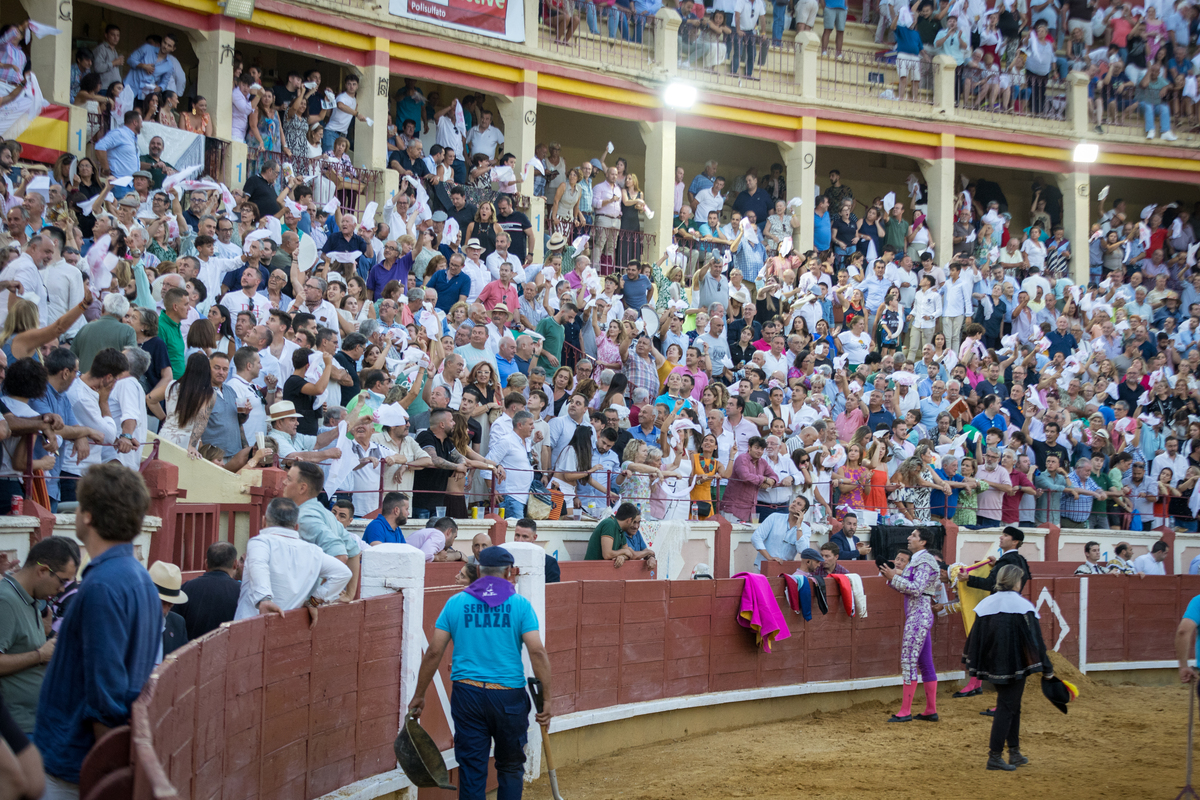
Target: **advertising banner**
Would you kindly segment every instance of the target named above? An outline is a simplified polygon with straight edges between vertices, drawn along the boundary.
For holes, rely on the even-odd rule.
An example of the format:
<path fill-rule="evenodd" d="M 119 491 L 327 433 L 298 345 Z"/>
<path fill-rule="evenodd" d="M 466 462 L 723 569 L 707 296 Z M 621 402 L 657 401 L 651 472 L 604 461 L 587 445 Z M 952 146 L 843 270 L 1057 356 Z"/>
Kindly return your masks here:
<path fill-rule="evenodd" d="M 390 14 L 452 29 L 513 42 L 524 42 L 524 0 L 390 0 Z"/>

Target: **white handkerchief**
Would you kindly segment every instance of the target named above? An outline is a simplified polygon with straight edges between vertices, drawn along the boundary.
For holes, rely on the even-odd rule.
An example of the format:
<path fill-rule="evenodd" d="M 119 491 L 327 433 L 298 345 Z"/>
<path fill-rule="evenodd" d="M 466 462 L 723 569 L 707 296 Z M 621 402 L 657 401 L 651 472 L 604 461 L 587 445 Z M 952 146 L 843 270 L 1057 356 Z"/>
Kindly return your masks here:
<path fill-rule="evenodd" d="M 1105 185 L 1098 194 L 1097 200 L 1102 201 L 1107 198 L 1110 189 L 1109 185 Z"/>
<path fill-rule="evenodd" d="M 972 229 L 964 240 L 964 243 L 970 243 L 976 241 L 976 231 Z"/>
<path fill-rule="evenodd" d="M 405 425 L 408 421 L 408 415 L 403 406 L 398 403 L 391 403 L 393 404 L 382 405 L 376 414 L 376 420 L 380 425 L 389 426 Z"/>
<path fill-rule="evenodd" d="M 357 250 L 348 252 L 331 252 L 326 254 L 326 258 L 330 261 L 338 263 L 354 264 L 358 258 L 362 256 L 362 252 Z"/>
<path fill-rule="evenodd" d="M 366 116 L 363 120 L 368 127 L 373 127 L 373 122 L 372 118 Z"/>
<path fill-rule="evenodd" d="M 63 33 L 62 29 L 34 21 L 31 18 L 28 22 L 28 28 L 26 32 L 26 44 L 30 41 L 29 35 L 31 31 L 39 40 L 49 35 L 59 35 Z"/>
<path fill-rule="evenodd" d="M 378 209 L 378 205 L 374 200 L 367 204 L 362 216 L 362 226 L 368 230 L 374 230 L 376 226 L 375 217 Z"/>
<path fill-rule="evenodd" d="M 895 204 L 895 192 L 889 192 L 884 197 L 882 202 L 885 213 L 889 213 Z"/>
<path fill-rule="evenodd" d="M 1157 207 L 1157 204 L 1153 203 L 1143 208 L 1140 217 L 1142 221 L 1147 221 Z"/>
<path fill-rule="evenodd" d="M 607 144 L 607 153 L 611 154 L 614 150 L 614 146 L 612 142 L 610 140 Z"/>
<path fill-rule="evenodd" d="M 132 186 L 133 180 L 132 175 L 113 179 L 111 185 L 115 187 L 123 187 L 127 188 Z"/>
<path fill-rule="evenodd" d="M 788 203 L 788 211 L 794 207 L 802 206 L 802 199 L 799 197 L 793 197 Z"/>
<path fill-rule="evenodd" d="M 578 253 L 583 251 L 587 244 L 589 239 L 589 234 L 583 234 L 572 241 L 572 246 L 576 251 Z"/>
<path fill-rule="evenodd" d="M 1188 246 L 1186 260 L 1187 266 L 1192 267 L 1196 265 L 1197 261 L 1197 250 L 1200 250 L 1200 243 L 1196 243 Z"/>
<path fill-rule="evenodd" d="M 644 212 L 647 219 L 654 219 L 654 211 L 648 207 L 644 207 Z"/>
<path fill-rule="evenodd" d="M 327 214 L 333 214 L 339 207 L 339 200 L 335 197 L 327 202 L 323 207 L 323 211 Z"/>

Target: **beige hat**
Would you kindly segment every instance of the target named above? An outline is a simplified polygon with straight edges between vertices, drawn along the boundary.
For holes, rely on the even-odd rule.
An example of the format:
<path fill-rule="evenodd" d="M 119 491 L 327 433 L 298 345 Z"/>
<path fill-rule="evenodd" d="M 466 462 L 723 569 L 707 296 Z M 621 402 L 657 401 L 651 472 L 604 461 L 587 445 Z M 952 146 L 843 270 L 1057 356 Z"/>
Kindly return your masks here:
<path fill-rule="evenodd" d="M 550 238 L 547 244 L 547 248 L 551 250 L 555 250 L 563 248 L 566 244 L 566 240 L 564 236 L 561 232 L 555 232 Z"/>
<path fill-rule="evenodd" d="M 160 600 L 174 604 L 181 604 L 189 602 L 187 595 L 181 591 L 182 577 L 180 568 L 176 565 L 166 562 L 158 561 L 150 566 L 149 573 L 159 593 Z"/>
<path fill-rule="evenodd" d="M 477 238 L 472 238 L 468 240 L 465 249 L 477 249 L 481 250 L 484 249 Z"/>
<path fill-rule="evenodd" d="M 501 311 L 506 313 L 510 313 L 508 308 L 506 304 L 502 303 L 498 303 L 490 310 L 493 312 L 497 311 Z"/>
<path fill-rule="evenodd" d="M 290 418 L 301 418 L 301 415 L 297 413 L 293 402 L 289 401 L 280 401 L 271 405 L 268 412 L 268 421 L 273 422 Z"/>

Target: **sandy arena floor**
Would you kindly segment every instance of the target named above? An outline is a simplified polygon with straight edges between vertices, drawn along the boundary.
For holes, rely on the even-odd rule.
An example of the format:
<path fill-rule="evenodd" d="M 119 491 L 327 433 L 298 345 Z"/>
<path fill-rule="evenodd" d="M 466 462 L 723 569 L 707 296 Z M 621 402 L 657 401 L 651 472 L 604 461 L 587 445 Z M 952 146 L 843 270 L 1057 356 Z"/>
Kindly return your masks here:
<path fill-rule="evenodd" d="M 1102 686 L 1080 679 L 1081 696 L 1064 716 L 1042 697 L 1037 678 L 1027 682 L 1022 715 L 1022 750 L 1032 762 L 1013 773 L 985 771 L 991 719 L 978 713 L 991 705 L 990 694 L 959 700 L 939 695 L 940 723 L 884 724 L 894 710 L 873 702 L 844 711 L 691 738 L 635 750 L 557 770 L 563 800 L 722 800 L 726 798 L 847 798 L 882 797 L 897 800 L 938 798 L 1080 800 L 1100 798 L 1175 798 L 1184 784 L 1188 701 L 1184 687 Z M 551 797 L 545 775 L 525 792 L 530 799 Z M 921 711 L 924 695 L 919 691 L 913 711 Z"/>

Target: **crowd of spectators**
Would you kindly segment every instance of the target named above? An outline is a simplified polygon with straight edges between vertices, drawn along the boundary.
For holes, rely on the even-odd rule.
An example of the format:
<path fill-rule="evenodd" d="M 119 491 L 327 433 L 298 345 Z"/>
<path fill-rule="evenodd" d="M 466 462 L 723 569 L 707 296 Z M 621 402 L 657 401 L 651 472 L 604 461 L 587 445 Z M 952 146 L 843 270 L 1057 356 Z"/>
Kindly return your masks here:
<path fill-rule="evenodd" d="M 587 558 L 656 563 L 642 524 L 716 516 L 753 524 L 758 561 L 804 559 L 811 574 L 836 573 L 838 559 L 869 557 L 867 526 L 954 523 L 973 528 L 1052 523 L 1063 528 L 1195 531 L 1200 504 L 1200 291 L 1195 209 L 1173 200 L 1135 208 L 1100 191 L 1088 242 L 1067 240 L 1057 188 L 1034 183 L 1015 217 L 999 184 L 964 175 L 947 241 L 934 241 L 920 178 L 868 202 L 832 170 L 812 210 L 791 200 L 782 164 L 761 165 L 728 179 L 712 159 L 695 175 L 676 169 L 671 240 L 652 264 L 641 228 L 653 215 L 626 160 L 609 149 L 579 166 L 568 163 L 558 142 L 538 145 L 532 184 L 552 219 L 540 244 L 515 194 L 522 175 L 482 95 L 444 100 L 406 81 L 388 123 L 389 165 L 401 173 L 403 191 L 381 210 L 358 200 L 365 187 L 351 160 L 358 80 L 347 77 L 337 95 L 321 90 L 321 72 L 291 73 L 267 91 L 259 68 L 235 62 L 234 133 L 258 149 L 257 170 L 239 191 L 175 170 L 156 136 L 143 154 L 137 140 L 144 121 L 211 135 L 205 100 L 188 94 L 169 33 L 123 55 L 119 28 L 109 25 L 99 47 L 76 53 L 72 95 L 112 119 L 90 158 L 63 157 L 49 171 L 22 165 L 19 144 L 0 141 L 0 414 L 0 510 L 32 502 L 74 513 L 92 565 L 79 581 L 80 547 L 69 538 L 46 538 L 0 587 L 0 686 L 16 724 L 42 752 L 49 790 L 69 793 L 90 742 L 128 715 L 128 697 L 82 667 L 96 636 L 137 686 L 164 655 L 225 621 L 354 598 L 365 548 L 411 543 L 430 561 L 464 561 L 459 582 L 470 583 L 479 566 L 455 546 L 458 520 L 500 506 L 523 541 L 537 541 L 537 519 L 586 518 L 597 523 Z M 149 501 L 136 471 L 149 453 L 150 436 L 225 471 L 285 469 L 283 488 L 245 554 L 222 542 L 209 547 L 204 575 L 185 584 L 175 564 L 134 565 L 132 544 Z M 1122 541 L 1107 562 L 1089 541 L 1082 573 L 1162 573 L 1166 542 L 1139 557 Z M 1047 27 L 1090 39 L 1073 4 L 1064 16 L 1033 10 L 1034 48 Z M 28 61 L 13 27 L 4 29 L 0 67 L 23 73 Z M 959 14 L 923 3 L 911 12 L 951 33 Z M 761 24 L 762 3 L 737 2 L 729 25 Z M 1087 249 L 1087 286 L 1067 277 L 1074 248 Z M 814 249 L 793 249 L 804 214 L 813 214 Z M 904 8 L 883 3 L 881 29 L 899 34 Z M 1139 22 L 1118 44 L 1131 70 Z M 1020 61 L 1021 36 L 990 53 Z M 797 25 L 812 27 L 816 4 L 798 3 Z M 757 57 L 734 39 L 732 69 Z M 774 4 L 777 39 L 792 8 Z M 622 11 L 608 11 L 607 23 L 624 32 Z M 826 2 L 831 30 L 846 13 Z M 992 90 L 970 77 L 967 97 Z M 427 156 L 417 131 L 437 134 Z M 46 600 L 44 617 L 17 613 Z M 1109 33 L 1124 17 L 1102 13 Z M 104 624 L 80 625 L 83 608 Z M 42 692 L 43 678 L 71 691 Z M 91 704 L 95 682 L 108 705 Z M 922 50 L 909 77 L 921 81 Z"/>

